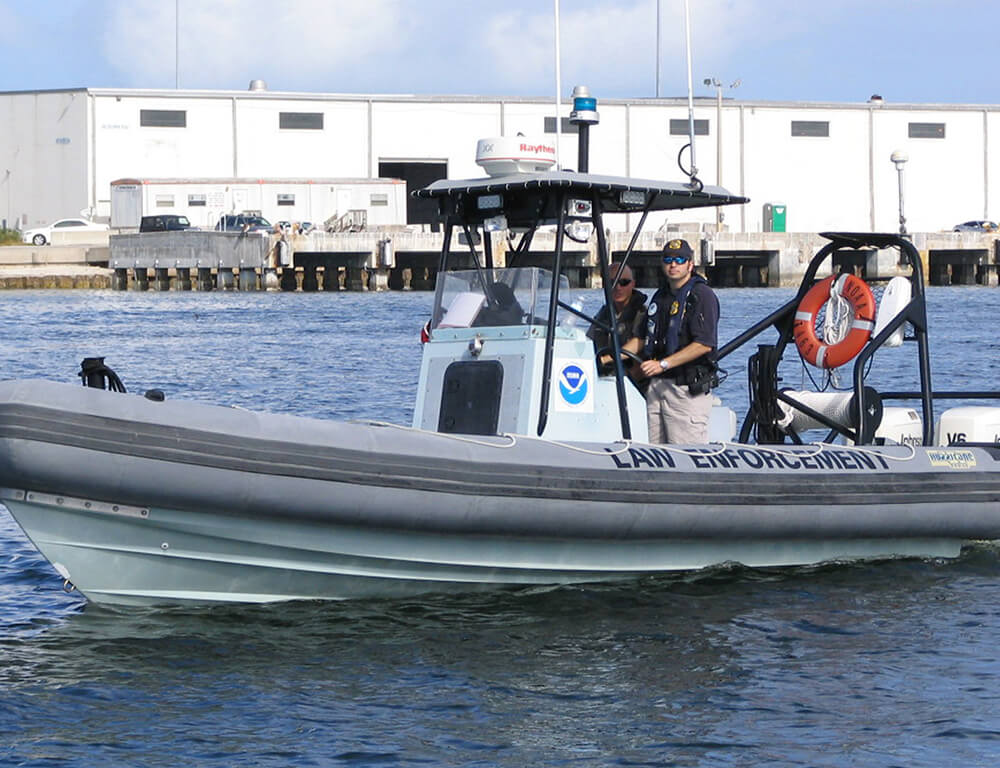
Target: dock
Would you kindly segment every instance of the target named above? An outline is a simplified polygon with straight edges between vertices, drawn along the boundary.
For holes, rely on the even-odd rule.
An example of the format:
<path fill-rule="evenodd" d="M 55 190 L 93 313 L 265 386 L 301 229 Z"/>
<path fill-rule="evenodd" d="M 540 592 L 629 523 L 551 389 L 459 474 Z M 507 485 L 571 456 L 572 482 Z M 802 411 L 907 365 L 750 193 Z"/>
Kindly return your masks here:
<path fill-rule="evenodd" d="M 285 236 L 195 230 L 111 235 L 107 244 L 0 247 L 0 288 L 63 288 L 133 290 L 352 291 L 433 290 L 444 236 L 440 233 L 400 230 L 339 233 L 316 232 Z M 800 233 L 708 233 L 671 229 L 642 233 L 629 260 L 640 286 L 654 286 L 658 281 L 661 251 L 666 240 L 682 237 L 694 245 L 699 266 L 715 287 L 787 287 L 797 285 L 812 255 L 826 242 L 820 235 Z M 916 233 L 912 235 L 930 285 L 997 285 L 1000 260 L 1000 236 L 991 233 L 965 232 L 957 233 Z M 601 287 L 594 236 L 590 241 L 567 248 L 563 265 L 571 287 L 587 289 Z M 865 279 L 887 279 L 900 273 L 895 252 L 870 250 L 839 254 L 835 269 L 847 267 Z M 492 261 L 497 266 L 548 266 L 556 234 L 539 231 L 530 251 L 516 256 L 505 237 L 493 238 Z M 629 233 L 609 232 L 609 248 L 614 257 L 622 257 L 628 248 Z M 467 266 L 474 266 L 470 251 Z"/>

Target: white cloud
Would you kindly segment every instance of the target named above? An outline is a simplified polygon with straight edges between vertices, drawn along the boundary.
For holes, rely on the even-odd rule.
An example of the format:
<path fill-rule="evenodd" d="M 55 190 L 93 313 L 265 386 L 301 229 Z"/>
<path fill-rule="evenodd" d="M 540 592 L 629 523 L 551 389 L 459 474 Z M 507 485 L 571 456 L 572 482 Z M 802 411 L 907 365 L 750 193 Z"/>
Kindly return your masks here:
<path fill-rule="evenodd" d="M 349 90 L 351 70 L 359 59 L 366 59 L 388 40 L 405 36 L 406 20 L 403 0 L 284 0 L 278 4 L 269 0 L 180 0 L 180 78 L 182 87 L 244 88 L 251 78 L 264 78 L 276 90 L 304 88 L 307 83 L 323 83 L 322 91 Z M 104 41 L 105 54 L 114 67 L 135 86 L 160 87 L 173 83 L 175 55 L 175 4 L 161 0 L 134 0 L 128 3 L 111 3 Z"/>
<path fill-rule="evenodd" d="M 621 0 L 617 2 L 561 4 L 562 73 L 564 83 L 586 82 L 631 95 L 651 94 L 655 84 L 656 0 Z M 863 0 L 834 0 L 821 4 L 804 4 L 799 0 L 694 0 L 691 4 L 693 75 L 697 87 L 708 73 L 731 79 L 737 77 L 742 63 L 766 53 L 768 48 L 784 41 L 808 41 L 823 20 L 841 17 L 853 8 L 865 7 Z M 509 86 L 551 77 L 554 70 L 553 36 L 554 28 L 551 4 L 535 5 L 530 10 L 514 11 L 506 9 L 494 13 L 488 23 L 487 47 L 498 79 Z M 663 0 L 661 7 L 661 90 L 664 95 L 679 95 L 686 91 L 684 6 L 681 0 Z M 816 56 L 829 58 L 835 51 L 816 50 Z"/>
<path fill-rule="evenodd" d="M 263 78 L 273 90 L 349 91 L 549 95 L 554 87 L 553 13 L 551 0 L 506 0 L 503 4 L 474 0 L 196 0 L 179 0 L 181 25 L 180 72 L 181 88 L 245 88 L 251 78 Z M 766 98 L 780 81 L 817 83 L 808 75 L 841 78 L 845 62 L 837 61 L 850 41 L 842 39 L 848 30 L 878 35 L 879 13 L 903 9 L 913 0 L 828 0 L 819 4 L 796 0 L 691 0 L 695 91 L 706 95 L 701 79 L 712 74 L 728 82 L 738 77 L 746 81 L 741 93 Z M 599 97 L 653 95 L 655 79 L 656 0 L 577 0 L 562 3 L 562 73 L 565 93 L 576 83 L 588 84 Z M 115 81 L 139 87 L 170 87 L 174 81 L 174 3 L 169 0 L 97 0 L 104 8 L 103 54 L 116 70 Z M 686 92 L 683 0 L 662 0 L 662 94 L 673 96 Z"/>

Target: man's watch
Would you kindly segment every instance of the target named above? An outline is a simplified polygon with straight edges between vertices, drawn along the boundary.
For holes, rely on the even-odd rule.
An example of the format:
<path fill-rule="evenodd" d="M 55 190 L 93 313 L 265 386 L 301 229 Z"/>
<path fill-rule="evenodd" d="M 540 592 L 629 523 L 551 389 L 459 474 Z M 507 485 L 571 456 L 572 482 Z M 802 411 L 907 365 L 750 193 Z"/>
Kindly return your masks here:
<path fill-rule="evenodd" d="M 661 360 L 660 359 L 659 364 L 662 370 L 665 371 L 669 368 L 669 364 L 666 358 L 665 358 Z"/>

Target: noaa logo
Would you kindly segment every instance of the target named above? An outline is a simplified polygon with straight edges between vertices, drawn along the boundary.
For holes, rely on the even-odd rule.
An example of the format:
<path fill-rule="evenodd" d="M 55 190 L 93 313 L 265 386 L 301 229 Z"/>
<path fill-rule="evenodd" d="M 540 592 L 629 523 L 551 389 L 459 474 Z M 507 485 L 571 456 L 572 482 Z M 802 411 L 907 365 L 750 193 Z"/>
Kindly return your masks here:
<path fill-rule="evenodd" d="M 588 377 L 578 365 L 572 364 L 564 367 L 560 373 L 558 382 L 561 395 L 566 402 L 572 405 L 579 405 L 585 400 L 588 392 Z"/>
<path fill-rule="evenodd" d="M 649 316 L 655 315 L 658 310 L 658 307 L 655 301 L 649 304 L 648 313 Z"/>

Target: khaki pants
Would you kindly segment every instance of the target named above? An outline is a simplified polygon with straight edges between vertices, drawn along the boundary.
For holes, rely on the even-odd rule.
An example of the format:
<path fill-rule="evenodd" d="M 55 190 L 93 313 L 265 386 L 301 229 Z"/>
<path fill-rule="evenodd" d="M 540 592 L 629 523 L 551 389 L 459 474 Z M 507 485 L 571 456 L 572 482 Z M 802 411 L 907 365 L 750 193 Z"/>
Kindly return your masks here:
<path fill-rule="evenodd" d="M 697 445 L 708 443 L 708 425 L 713 399 L 710 392 L 700 395 L 691 395 L 686 385 L 677 384 L 674 380 L 659 376 L 652 378 L 646 394 L 649 437 L 650 443 L 664 443 Z"/>

